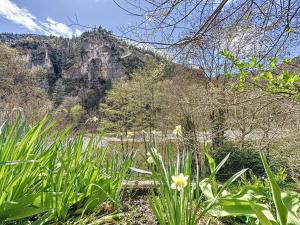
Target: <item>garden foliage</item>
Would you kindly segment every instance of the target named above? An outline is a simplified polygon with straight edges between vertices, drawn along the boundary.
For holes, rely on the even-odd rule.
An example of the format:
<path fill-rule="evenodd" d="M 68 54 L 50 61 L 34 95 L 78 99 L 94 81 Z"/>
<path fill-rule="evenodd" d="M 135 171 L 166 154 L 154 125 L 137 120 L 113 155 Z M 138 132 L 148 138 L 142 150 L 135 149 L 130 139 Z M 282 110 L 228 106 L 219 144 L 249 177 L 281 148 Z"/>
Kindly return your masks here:
<path fill-rule="evenodd" d="M 121 185 L 131 161 L 130 157 L 120 164 L 116 164 L 115 158 L 108 160 L 106 156 L 107 149 L 100 147 L 99 143 L 102 138 L 93 138 L 87 139 L 81 135 L 70 136 L 68 130 L 55 132 L 52 123 L 46 118 L 41 121 L 31 128 L 26 128 L 25 124 L 18 120 L 12 127 L 6 124 L 2 125 L 0 135 L 0 221 L 6 221 L 17 220 L 34 216 L 37 218 L 33 224 L 42 224 L 48 221 L 53 221 L 63 220 L 70 214 L 80 215 L 86 212 L 91 211 L 100 204 L 108 200 L 117 206 L 119 203 Z"/>

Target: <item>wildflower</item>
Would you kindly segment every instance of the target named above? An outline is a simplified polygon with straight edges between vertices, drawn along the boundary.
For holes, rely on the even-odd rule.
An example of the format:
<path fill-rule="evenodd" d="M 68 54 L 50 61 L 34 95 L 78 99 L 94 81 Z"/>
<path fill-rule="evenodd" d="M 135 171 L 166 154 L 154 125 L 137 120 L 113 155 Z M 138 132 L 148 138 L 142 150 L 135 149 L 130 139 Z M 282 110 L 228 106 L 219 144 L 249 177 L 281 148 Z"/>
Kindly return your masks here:
<path fill-rule="evenodd" d="M 93 122 L 97 122 L 99 119 L 95 116 L 90 119 L 92 123 Z"/>
<path fill-rule="evenodd" d="M 182 136 L 182 126 L 181 125 L 177 125 L 174 130 L 173 133 L 177 136 Z"/>
<path fill-rule="evenodd" d="M 41 173 L 37 176 L 39 176 L 39 178 L 46 177 L 49 175 L 46 173 Z"/>
<path fill-rule="evenodd" d="M 64 108 L 61 110 L 66 113 L 68 113 L 68 109 Z"/>
<path fill-rule="evenodd" d="M 147 152 L 148 159 L 147 160 L 149 164 L 153 164 L 155 162 L 152 156 L 148 153 Z M 150 156 L 149 157 L 149 155 L 150 155 Z"/>
<path fill-rule="evenodd" d="M 127 134 L 127 138 L 130 137 L 134 136 L 134 133 L 133 132 L 129 132 L 128 130 Z"/>
<path fill-rule="evenodd" d="M 163 160 L 162 159 L 161 153 L 160 155 L 157 151 L 157 149 L 153 148 L 151 150 L 153 155 L 156 156 L 159 160 Z M 147 161 L 151 164 L 153 164 L 155 162 L 150 152 L 147 153 L 148 158 Z"/>
<path fill-rule="evenodd" d="M 183 190 L 183 188 L 187 185 L 187 181 L 189 177 L 190 176 L 185 176 L 181 173 L 177 176 L 172 176 L 172 179 L 173 183 L 171 184 L 171 188 L 173 189 L 177 189 L 179 191 Z"/>

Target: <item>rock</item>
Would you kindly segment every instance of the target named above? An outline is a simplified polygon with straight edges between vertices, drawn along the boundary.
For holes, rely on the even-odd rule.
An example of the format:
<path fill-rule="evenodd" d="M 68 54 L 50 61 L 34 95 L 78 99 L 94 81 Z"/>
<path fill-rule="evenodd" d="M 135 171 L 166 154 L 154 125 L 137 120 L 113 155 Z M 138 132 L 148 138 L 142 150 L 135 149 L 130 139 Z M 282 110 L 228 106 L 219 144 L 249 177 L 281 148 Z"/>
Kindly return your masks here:
<path fill-rule="evenodd" d="M 93 102 L 85 105 L 90 106 L 97 106 L 97 104 L 105 94 L 105 91 L 114 81 L 127 76 L 135 69 L 143 65 L 149 55 L 137 48 L 129 45 L 122 41 L 112 36 L 110 32 L 102 29 L 97 30 L 83 33 L 80 37 L 74 37 L 71 39 L 59 37 L 27 34 L 10 34 L 6 33 L 0 34 L 0 41 L 12 47 L 20 50 L 27 58 L 29 67 L 42 67 L 46 72 L 46 77 L 41 77 L 40 85 L 47 89 L 48 93 L 53 96 L 54 88 L 57 80 L 62 79 L 65 90 L 64 95 L 83 98 L 91 93 L 98 98 Z"/>

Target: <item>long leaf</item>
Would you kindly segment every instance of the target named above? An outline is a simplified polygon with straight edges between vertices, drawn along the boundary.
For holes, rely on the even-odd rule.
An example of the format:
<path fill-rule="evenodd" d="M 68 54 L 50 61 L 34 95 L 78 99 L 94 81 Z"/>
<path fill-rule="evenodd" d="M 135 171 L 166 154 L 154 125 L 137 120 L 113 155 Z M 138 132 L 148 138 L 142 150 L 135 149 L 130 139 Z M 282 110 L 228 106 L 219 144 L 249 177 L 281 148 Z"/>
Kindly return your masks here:
<path fill-rule="evenodd" d="M 281 198 L 281 192 L 279 187 L 277 183 L 276 182 L 274 175 L 271 170 L 267 162 L 265 155 L 261 152 L 260 151 L 261 158 L 270 183 L 272 194 L 275 206 L 278 219 L 280 221 L 280 225 L 287 225 L 288 211 L 283 202 Z"/>

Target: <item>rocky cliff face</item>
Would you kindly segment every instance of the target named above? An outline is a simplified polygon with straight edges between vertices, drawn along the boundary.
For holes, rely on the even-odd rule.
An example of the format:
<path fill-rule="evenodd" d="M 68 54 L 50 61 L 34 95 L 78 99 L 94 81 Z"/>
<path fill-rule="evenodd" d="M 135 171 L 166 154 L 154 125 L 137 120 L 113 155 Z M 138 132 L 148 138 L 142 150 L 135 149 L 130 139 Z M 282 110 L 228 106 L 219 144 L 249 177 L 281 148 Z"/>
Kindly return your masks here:
<path fill-rule="evenodd" d="M 11 47 L 19 49 L 27 58 L 29 67 L 41 67 L 45 69 L 46 73 L 45 77 L 41 78 L 41 85 L 48 90 L 49 95 L 52 96 L 58 82 L 63 84 L 64 95 L 79 97 L 84 103 L 84 99 L 92 96 L 95 102 L 91 102 L 85 107 L 93 107 L 103 96 L 105 91 L 110 85 L 114 81 L 128 75 L 133 70 L 143 65 L 147 57 L 150 53 L 145 52 L 113 37 L 110 33 L 101 29 L 95 31 L 83 33 L 80 37 L 75 37 L 71 39 L 34 35 L 0 34 L 0 41 L 5 43 Z"/>

